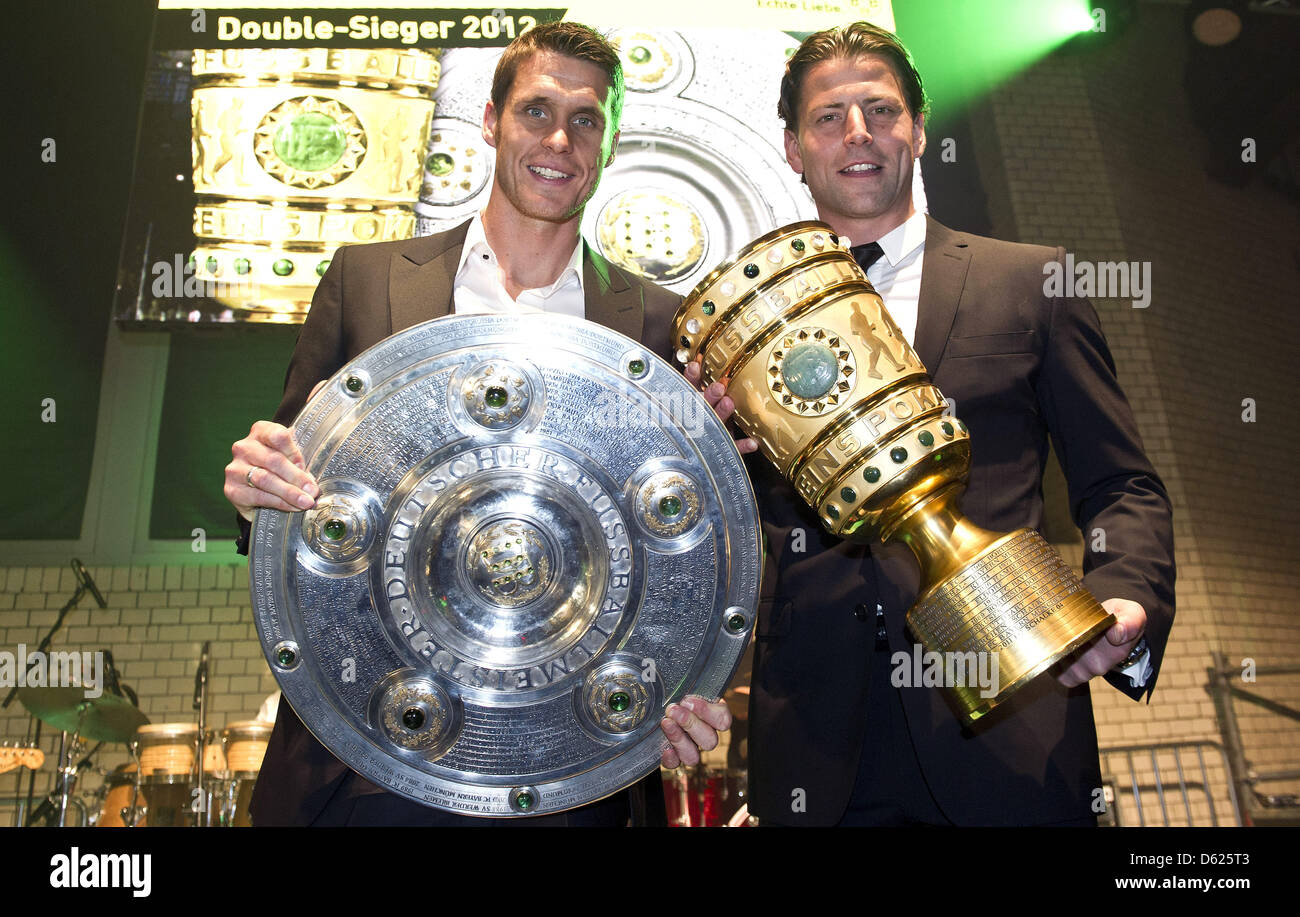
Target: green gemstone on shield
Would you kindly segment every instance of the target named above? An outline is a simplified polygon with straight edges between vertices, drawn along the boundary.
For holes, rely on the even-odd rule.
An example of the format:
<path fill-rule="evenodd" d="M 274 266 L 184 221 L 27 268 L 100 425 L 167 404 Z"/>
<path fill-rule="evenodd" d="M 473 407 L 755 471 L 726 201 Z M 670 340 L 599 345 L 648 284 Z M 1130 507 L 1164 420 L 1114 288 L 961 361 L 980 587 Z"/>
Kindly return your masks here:
<path fill-rule="evenodd" d="M 211 274 L 216 275 L 219 270 L 219 262 L 215 256 L 209 256 L 205 262 L 207 271 Z"/>
<path fill-rule="evenodd" d="M 702 305 L 702 312 L 706 315 L 713 315 L 715 311 L 716 307 L 714 302 L 706 300 Z"/>
<path fill-rule="evenodd" d="M 330 264 L 330 259 L 319 261 L 315 269 L 317 275 L 323 277 L 327 270 Z"/>
<path fill-rule="evenodd" d="M 628 56 L 630 61 L 635 64 L 642 65 L 647 63 L 651 60 L 652 55 L 649 49 L 643 46 L 638 45 L 631 49 Z"/>
<path fill-rule="evenodd" d="M 294 269 L 293 263 L 290 259 L 284 258 L 276 260 L 273 265 L 273 270 L 276 275 L 281 276 L 287 276 L 293 273 Z"/>
<path fill-rule="evenodd" d="M 927 431 L 923 431 L 918 435 L 918 439 L 923 447 L 928 447 L 932 446 L 934 442 L 934 438 L 931 432 Z"/>
<path fill-rule="evenodd" d="M 453 157 L 444 152 L 438 152 L 428 157 L 425 166 L 426 170 L 431 174 L 437 177 L 441 177 L 450 174 L 454 169 L 455 163 Z"/>
<path fill-rule="evenodd" d="M 791 243 L 792 249 L 796 252 L 803 252 L 805 249 L 805 244 L 802 239 L 795 238 Z"/>
<path fill-rule="evenodd" d="M 363 383 L 362 379 L 356 376 L 349 376 L 346 380 L 345 385 L 348 390 L 354 393 L 361 391 L 363 387 Z"/>
<path fill-rule="evenodd" d="M 508 401 L 508 393 L 503 387 L 497 386 L 487 388 L 484 398 L 486 404 L 492 408 L 500 408 L 505 406 Z"/>
<path fill-rule="evenodd" d="M 345 153 L 347 145 L 346 133 L 342 125 L 330 117 L 320 112 L 303 112 L 293 117 L 278 128 L 273 141 L 274 151 L 281 161 L 298 171 L 313 172 L 321 171 L 337 163 Z"/>
<path fill-rule="evenodd" d="M 409 729 L 413 731 L 418 730 L 423 726 L 425 719 L 424 712 L 417 707 L 412 707 L 406 709 L 403 713 L 402 718 L 403 724 Z"/>
<path fill-rule="evenodd" d="M 840 516 L 840 512 L 837 506 L 833 504 L 829 504 L 826 509 L 827 515 L 833 520 L 838 520 Z"/>
<path fill-rule="evenodd" d="M 336 519 L 330 519 L 324 525 L 322 531 L 325 537 L 330 540 L 335 541 L 341 540 L 346 534 L 347 529 L 346 525 L 342 520 Z"/>
<path fill-rule="evenodd" d="M 237 274 L 242 275 L 247 275 L 251 269 L 251 264 L 248 258 L 239 257 L 233 263 L 233 267 Z"/>
<path fill-rule="evenodd" d="M 834 352 L 823 343 L 807 342 L 792 347 L 781 364 L 782 380 L 789 391 L 797 397 L 807 400 L 821 398 L 833 388 L 838 376 L 839 364 Z"/>
<path fill-rule="evenodd" d="M 896 463 L 900 464 L 907 460 L 908 454 L 906 449 L 902 447 L 896 447 L 890 451 L 890 458 Z"/>
<path fill-rule="evenodd" d="M 755 278 L 759 275 L 760 270 L 757 264 L 750 263 L 745 265 L 743 269 L 743 272 L 746 277 L 751 279 Z"/>
<path fill-rule="evenodd" d="M 840 493 L 841 498 L 848 503 L 852 503 L 856 501 L 857 497 L 856 491 L 851 487 L 843 487 Z"/>
<path fill-rule="evenodd" d="M 958 420 L 958 427 L 963 434 L 967 434 L 968 430 L 967 426 L 962 422 Z"/>
<path fill-rule="evenodd" d="M 875 483 L 879 481 L 881 476 L 881 473 L 879 469 L 873 466 L 868 466 L 864 472 L 864 478 L 870 483 Z"/>
<path fill-rule="evenodd" d="M 952 438 L 954 434 L 954 429 L 952 424 L 947 421 L 941 422 L 941 429 L 945 437 Z"/>
<path fill-rule="evenodd" d="M 611 694 L 608 699 L 609 707 L 616 712 L 622 712 L 628 709 L 630 705 L 630 696 L 625 692 L 619 691 Z"/>
<path fill-rule="evenodd" d="M 744 616 L 738 613 L 730 615 L 727 621 L 727 624 L 730 630 L 735 631 L 743 630 L 746 622 Z"/>
<path fill-rule="evenodd" d="M 645 361 L 638 359 L 632 359 L 628 365 L 628 370 L 631 375 L 636 376 L 640 376 L 645 372 L 646 368 Z"/>
<path fill-rule="evenodd" d="M 294 651 L 287 647 L 282 647 L 277 654 L 277 661 L 283 666 L 290 666 L 296 661 L 296 655 Z"/>
<path fill-rule="evenodd" d="M 534 802 L 532 794 L 525 791 L 521 791 L 516 795 L 514 799 L 516 807 L 520 810 L 525 810 L 529 809 L 533 806 Z"/>
<path fill-rule="evenodd" d="M 681 500 L 675 496 L 667 496 L 662 498 L 659 504 L 659 509 L 662 516 L 669 517 L 673 517 L 679 514 L 682 508 Z"/>

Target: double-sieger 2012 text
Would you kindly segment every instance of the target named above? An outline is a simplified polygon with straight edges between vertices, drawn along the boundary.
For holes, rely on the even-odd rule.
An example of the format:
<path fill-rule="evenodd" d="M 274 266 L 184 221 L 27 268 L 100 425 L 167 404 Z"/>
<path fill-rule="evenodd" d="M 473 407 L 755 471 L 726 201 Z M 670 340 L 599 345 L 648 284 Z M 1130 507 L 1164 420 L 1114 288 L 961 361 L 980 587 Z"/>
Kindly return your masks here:
<path fill-rule="evenodd" d="M 242 19 L 237 16 L 219 16 L 217 20 L 217 36 L 219 41 L 327 41 L 335 38 L 359 41 L 385 40 L 411 46 L 419 41 L 445 41 L 452 39 L 471 41 L 511 39 L 537 25 L 536 17 L 528 15 L 490 15 L 480 16 L 469 14 L 459 20 L 445 19 L 429 20 L 391 19 L 370 15 L 354 15 L 344 24 L 318 19 L 310 15 L 284 16 L 274 20 Z"/>

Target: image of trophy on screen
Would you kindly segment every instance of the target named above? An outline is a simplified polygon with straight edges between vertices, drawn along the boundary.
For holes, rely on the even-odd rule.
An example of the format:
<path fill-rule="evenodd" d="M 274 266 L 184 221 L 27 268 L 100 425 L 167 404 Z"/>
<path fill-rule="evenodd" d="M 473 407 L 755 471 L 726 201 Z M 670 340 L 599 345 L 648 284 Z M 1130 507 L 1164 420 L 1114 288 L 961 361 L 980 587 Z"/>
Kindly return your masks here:
<path fill-rule="evenodd" d="M 415 208 L 439 73 L 438 52 L 418 49 L 309 48 L 229 49 L 193 51 L 192 133 L 195 249 L 191 257 L 191 271 L 215 290 L 217 299 L 250 320 L 302 322 L 316 287 L 338 245 L 406 239 L 415 234 Z"/>

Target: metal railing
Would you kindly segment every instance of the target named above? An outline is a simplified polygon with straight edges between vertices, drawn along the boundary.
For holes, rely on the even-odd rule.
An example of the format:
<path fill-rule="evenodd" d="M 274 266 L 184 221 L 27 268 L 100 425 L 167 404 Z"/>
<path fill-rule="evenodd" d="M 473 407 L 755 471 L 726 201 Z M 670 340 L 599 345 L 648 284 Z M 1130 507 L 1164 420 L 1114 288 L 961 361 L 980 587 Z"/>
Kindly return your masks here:
<path fill-rule="evenodd" d="M 1300 825 L 1300 796 L 1293 794 L 1273 794 L 1261 791 L 1260 784 L 1300 780 L 1300 768 L 1292 767 L 1263 771 L 1252 766 L 1246 754 L 1235 703 L 1241 701 L 1256 705 L 1283 718 L 1300 721 L 1300 711 L 1248 689 L 1242 680 L 1242 667 L 1229 663 L 1226 653 L 1215 652 L 1214 666 L 1208 670 L 1210 692 L 1215 701 L 1225 745 L 1234 793 L 1241 799 L 1243 818 L 1247 825 Z M 1255 677 L 1300 674 L 1300 665 L 1256 666 L 1253 671 Z"/>
<path fill-rule="evenodd" d="M 1235 787 L 1227 780 L 1232 822 L 1226 812 L 1220 820 L 1220 807 L 1215 804 L 1214 789 L 1206 759 L 1215 757 L 1224 774 L 1230 774 L 1229 759 L 1222 745 L 1211 741 L 1188 741 L 1125 745 L 1101 749 L 1103 789 L 1107 791 L 1107 812 L 1099 823 L 1116 826 L 1150 826 L 1243 824 Z M 1193 799 L 1205 802 L 1204 814 L 1193 811 Z"/>

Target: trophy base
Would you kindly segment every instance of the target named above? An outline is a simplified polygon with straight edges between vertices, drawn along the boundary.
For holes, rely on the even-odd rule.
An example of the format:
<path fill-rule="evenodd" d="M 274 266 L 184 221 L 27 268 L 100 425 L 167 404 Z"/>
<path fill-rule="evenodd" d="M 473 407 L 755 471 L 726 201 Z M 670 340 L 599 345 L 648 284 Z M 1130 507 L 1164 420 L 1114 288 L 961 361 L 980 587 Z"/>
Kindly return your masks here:
<path fill-rule="evenodd" d="M 907 615 L 907 624 L 928 652 L 938 654 L 944 665 L 944 685 L 969 723 L 979 719 L 1043 671 L 1107 630 L 1116 620 L 1093 597 L 1057 552 L 1036 531 L 1021 529 L 994 540 L 967 563 L 923 591 Z"/>

